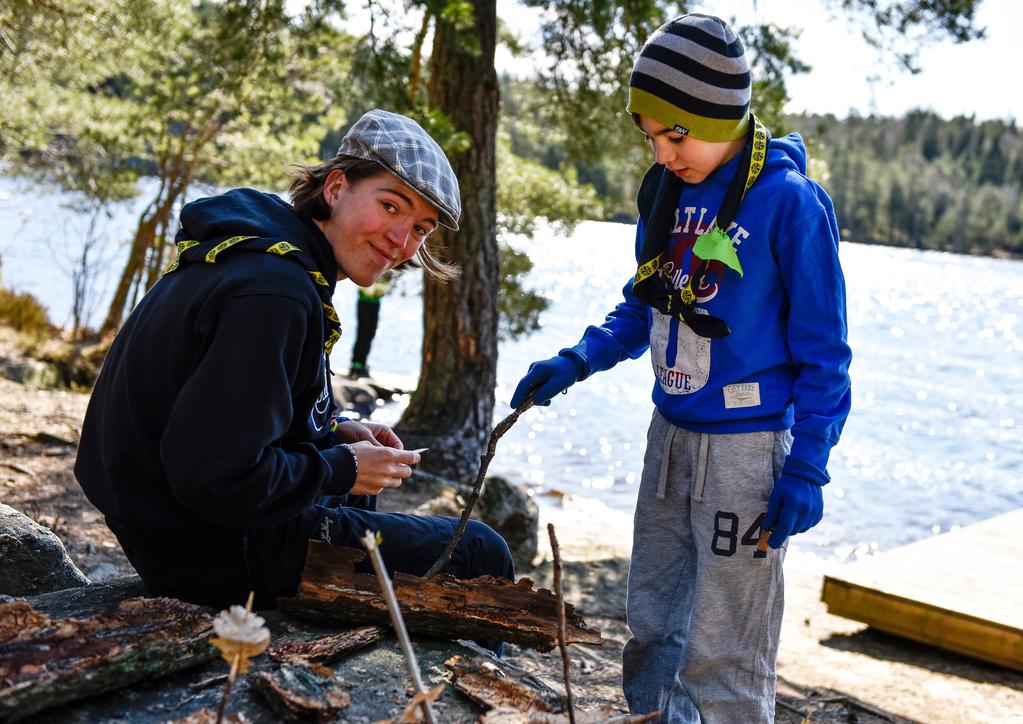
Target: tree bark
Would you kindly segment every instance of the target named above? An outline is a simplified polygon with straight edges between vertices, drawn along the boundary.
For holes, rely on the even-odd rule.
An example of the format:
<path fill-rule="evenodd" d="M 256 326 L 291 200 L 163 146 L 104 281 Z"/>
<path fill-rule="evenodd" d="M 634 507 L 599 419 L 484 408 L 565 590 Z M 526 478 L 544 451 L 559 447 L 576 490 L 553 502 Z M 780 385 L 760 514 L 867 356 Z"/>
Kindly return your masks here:
<path fill-rule="evenodd" d="M 270 658 L 283 664 L 320 664 L 333 661 L 352 652 L 370 645 L 384 638 L 388 634 L 381 626 L 367 626 L 344 631 L 337 634 L 329 635 L 306 641 L 289 639 L 269 645 L 268 654 Z"/>
<path fill-rule="evenodd" d="M 158 237 L 157 231 L 169 227 L 169 218 L 174 205 L 186 188 L 181 179 L 164 180 L 157 195 L 141 216 L 136 231 L 129 257 L 119 281 L 105 320 L 100 330 L 101 336 L 117 330 L 120 326 L 125 314 L 129 293 L 133 285 L 139 282 L 156 243 L 164 243 L 163 239 Z"/>
<path fill-rule="evenodd" d="M 558 638 L 557 603 L 553 594 L 545 589 L 533 590 L 533 581 L 523 578 L 517 583 L 489 577 L 461 581 L 443 573 L 429 580 L 397 571 L 392 581 L 404 621 L 410 631 L 445 638 L 507 641 L 544 651 L 553 650 Z M 364 551 L 311 541 L 299 589 L 294 597 L 277 599 L 281 610 L 288 615 L 331 623 L 388 625 L 390 618 L 375 575 L 356 573 L 354 565 L 365 557 Z M 589 628 L 571 605 L 566 604 L 567 642 L 599 645 L 603 643 L 600 633 Z"/>
<path fill-rule="evenodd" d="M 206 642 L 213 622 L 200 607 L 167 598 L 126 600 L 107 612 L 84 619 L 53 620 L 20 600 L 0 606 L 0 722 L 17 721 L 43 709 L 122 687 L 146 678 L 163 676 L 213 659 L 218 652 Z"/>
<path fill-rule="evenodd" d="M 499 264 L 496 231 L 496 136 L 498 113 L 498 86 L 494 60 L 497 24 L 495 0 L 473 0 L 474 27 L 461 33 L 438 15 L 435 30 L 428 89 L 431 105 L 445 113 L 456 129 L 470 135 L 472 147 L 450 159 L 460 182 L 463 212 L 458 234 L 442 228 L 435 232 L 438 242 L 449 250 L 450 259 L 463 269 L 460 278 L 445 284 L 426 278 L 424 285 L 424 331 L 420 382 L 397 428 L 408 448 L 429 447 L 431 451 L 421 464 L 425 470 L 456 481 L 471 482 L 492 424 L 496 378 L 498 317 L 497 298 Z"/>
<path fill-rule="evenodd" d="M 561 707 L 561 702 L 551 702 L 544 691 L 535 689 L 516 677 L 501 670 L 498 664 L 478 656 L 468 660 L 460 656 L 455 656 L 445 662 L 445 666 L 453 675 L 452 686 L 472 700 L 490 709 L 511 709 L 525 713 L 548 712 L 557 712 Z"/>
<path fill-rule="evenodd" d="M 249 679 L 252 686 L 264 696 L 271 707 L 284 720 L 303 719 L 324 722 L 337 720 L 340 710 L 350 707 L 351 697 L 329 669 L 318 665 L 287 664 L 272 672 L 263 671 L 253 674 Z"/>

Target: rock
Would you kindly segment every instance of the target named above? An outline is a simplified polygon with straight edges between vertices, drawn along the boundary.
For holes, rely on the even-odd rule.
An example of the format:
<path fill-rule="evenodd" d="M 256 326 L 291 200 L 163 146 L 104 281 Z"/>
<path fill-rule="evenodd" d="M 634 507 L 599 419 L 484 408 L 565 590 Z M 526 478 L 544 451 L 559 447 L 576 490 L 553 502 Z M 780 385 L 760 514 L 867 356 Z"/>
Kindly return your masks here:
<path fill-rule="evenodd" d="M 400 386 L 408 382 L 392 376 L 385 382 L 369 377 L 364 377 L 355 379 L 345 376 L 338 375 L 332 382 L 334 393 L 334 400 L 345 413 L 353 413 L 362 419 L 368 419 L 379 406 L 394 399 L 397 395 L 408 394 L 408 390 Z"/>
<path fill-rule="evenodd" d="M 523 489 L 500 477 L 488 477 L 472 517 L 489 525 L 504 537 L 510 548 L 518 569 L 529 569 L 537 553 L 537 539 L 539 520 L 539 512 L 536 504 Z M 413 512 L 419 515 L 437 515 L 459 518 L 472 488 L 417 469 L 399 490 L 382 497 L 378 502 L 379 510 Z"/>
<path fill-rule="evenodd" d="M 369 418 L 376 409 L 378 402 L 378 396 L 376 390 L 371 386 L 360 381 L 341 378 L 333 382 L 335 401 L 346 414 L 355 413 L 361 418 Z"/>
<path fill-rule="evenodd" d="M 34 595 L 89 584 L 89 580 L 70 559 L 62 542 L 52 531 L 38 524 L 15 509 L 0 502 L 0 593 L 18 596 Z"/>
<path fill-rule="evenodd" d="M 112 563 L 108 562 L 101 562 L 88 567 L 85 572 L 89 580 L 94 583 L 106 581 L 123 576 L 124 575 L 118 567 Z"/>
<path fill-rule="evenodd" d="M 537 553 L 537 541 L 539 517 L 538 507 L 522 488 L 513 485 L 502 477 L 488 477 L 485 482 L 478 506 L 480 519 L 492 527 L 506 539 L 519 570 L 529 568 Z"/>
<path fill-rule="evenodd" d="M 414 511 L 415 515 L 430 516 L 439 516 L 460 518 L 465 502 L 459 495 L 455 488 L 449 487 L 436 496 L 431 498 L 424 503 L 416 507 Z M 478 514 L 472 517 L 478 518 Z"/>
<path fill-rule="evenodd" d="M 12 361 L 6 360 L 0 360 L 0 376 L 32 388 L 47 389 L 59 388 L 62 384 L 61 373 L 54 365 L 38 360 Z"/>

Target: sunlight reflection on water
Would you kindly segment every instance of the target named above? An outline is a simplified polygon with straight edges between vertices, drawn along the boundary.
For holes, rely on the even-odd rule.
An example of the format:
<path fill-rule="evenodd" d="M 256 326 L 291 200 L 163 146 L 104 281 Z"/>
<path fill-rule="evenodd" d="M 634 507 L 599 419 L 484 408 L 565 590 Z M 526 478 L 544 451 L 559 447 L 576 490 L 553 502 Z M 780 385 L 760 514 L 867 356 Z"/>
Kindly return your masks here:
<path fill-rule="evenodd" d="M 791 548 L 826 558 L 861 557 L 1023 506 L 1023 449 L 1018 422 L 1023 419 L 1023 383 L 1018 362 L 1023 349 L 1023 263 L 844 243 L 840 252 L 847 277 L 850 342 L 853 348 L 853 411 L 829 467 L 833 482 L 824 488 L 826 517 L 816 529 L 795 538 Z M 503 439 L 490 470 L 529 487 L 543 505 L 558 504 L 552 491 L 594 499 L 586 514 L 601 526 L 600 503 L 613 511 L 617 527 L 631 514 L 643 459 L 653 380 L 647 355 L 581 382 L 549 407 L 532 409 Z M 542 229 L 533 239 L 511 239 L 536 261 L 528 283 L 553 300 L 539 333 L 501 345 L 495 418 L 504 416 L 517 381 L 532 362 L 576 342 L 587 324 L 599 323 L 620 298 L 620 289 L 632 272 L 633 226 L 592 222 L 582 224 L 567 238 Z M 29 198 L 22 185 L 0 178 L 0 252 L 4 283 L 49 301 L 54 321 L 65 322 L 70 304 L 64 240 L 77 237 L 85 221 L 45 197 Z M 422 310 L 418 280 L 408 276 L 384 299 L 379 330 L 370 360 L 372 370 L 412 377 L 418 374 Z M 334 300 L 347 329 L 333 356 L 335 369 L 346 370 L 354 333 L 355 291 L 342 283 Z M 111 239 L 125 239 L 137 212 L 127 207 L 103 223 Z M 374 418 L 393 423 L 408 400 L 380 407 Z M 108 266 L 120 269 L 115 257 Z"/>

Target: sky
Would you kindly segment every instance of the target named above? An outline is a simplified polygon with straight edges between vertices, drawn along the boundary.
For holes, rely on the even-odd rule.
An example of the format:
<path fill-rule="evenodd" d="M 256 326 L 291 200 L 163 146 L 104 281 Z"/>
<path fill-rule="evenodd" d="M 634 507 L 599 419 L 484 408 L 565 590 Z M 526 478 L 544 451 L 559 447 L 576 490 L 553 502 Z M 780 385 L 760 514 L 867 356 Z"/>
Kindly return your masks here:
<path fill-rule="evenodd" d="M 1016 0 L 983 0 L 977 14 L 977 25 L 987 28 L 986 39 L 958 45 L 947 41 L 930 43 L 917 57 L 921 72 L 915 75 L 883 62 L 861 36 L 860 28 L 849 21 L 846 15 L 828 11 L 823 0 L 708 0 L 690 5 L 693 12 L 705 12 L 744 24 L 763 22 L 805 29 L 795 45 L 796 55 L 814 69 L 809 73 L 789 77 L 787 84 L 791 100 L 785 110 L 792 112 L 832 113 L 843 118 L 850 113 L 898 116 L 916 107 L 931 110 L 947 118 L 959 115 L 975 115 L 978 120 L 997 119 L 1023 121 L 1023 83 L 1017 70 L 1021 43 L 1018 30 L 1023 24 L 1023 3 Z M 538 44 L 540 20 L 537 12 L 510 0 L 498 0 L 498 13 L 528 44 Z M 498 68 L 520 76 L 529 73 L 535 59 L 513 59 L 505 52 L 498 51 Z"/>

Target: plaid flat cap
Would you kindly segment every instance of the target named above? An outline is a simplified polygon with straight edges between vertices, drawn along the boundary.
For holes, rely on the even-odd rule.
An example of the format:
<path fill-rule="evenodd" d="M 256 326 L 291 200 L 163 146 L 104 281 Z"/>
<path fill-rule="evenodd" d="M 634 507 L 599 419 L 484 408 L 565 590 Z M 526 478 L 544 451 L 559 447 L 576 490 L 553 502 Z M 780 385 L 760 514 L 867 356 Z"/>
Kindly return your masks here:
<path fill-rule="evenodd" d="M 375 162 L 385 167 L 439 210 L 439 223 L 453 230 L 457 230 L 461 209 L 459 183 L 443 150 L 417 122 L 405 116 L 377 109 L 373 109 L 364 114 L 351 128 L 341 141 L 337 155 L 354 157 Z"/>

